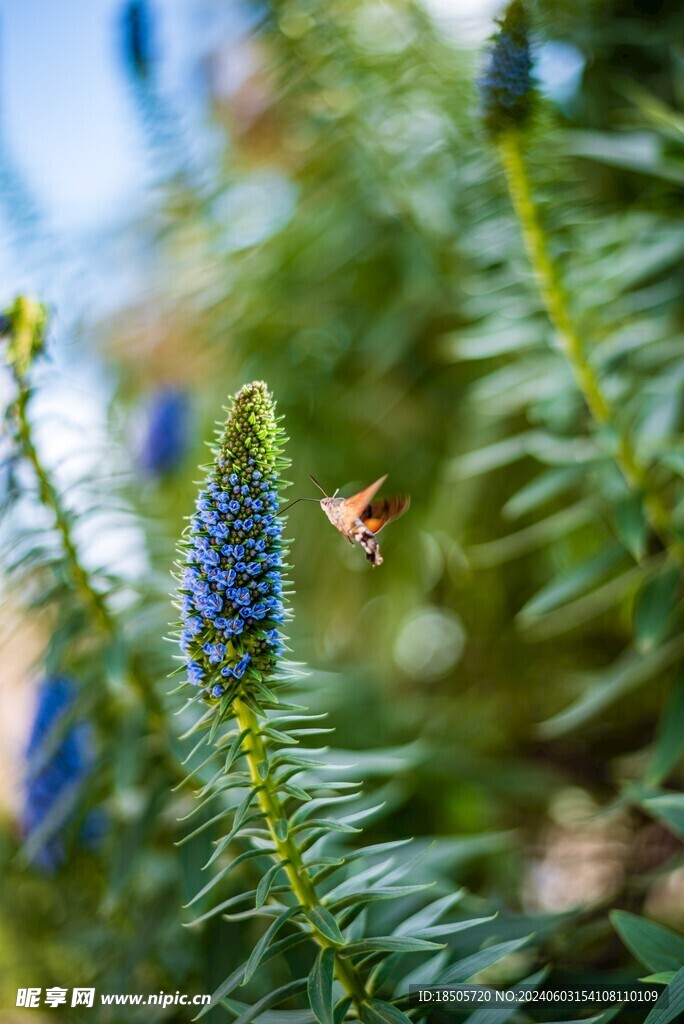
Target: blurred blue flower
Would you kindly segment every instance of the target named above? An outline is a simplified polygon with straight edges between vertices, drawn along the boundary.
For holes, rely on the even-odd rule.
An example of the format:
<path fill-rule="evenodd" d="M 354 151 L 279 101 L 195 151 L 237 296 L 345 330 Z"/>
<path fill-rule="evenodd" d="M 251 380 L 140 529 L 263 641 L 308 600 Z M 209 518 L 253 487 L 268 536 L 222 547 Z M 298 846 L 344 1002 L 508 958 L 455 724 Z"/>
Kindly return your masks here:
<path fill-rule="evenodd" d="M 523 0 L 512 0 L 507 7 L 488 55 L 483 72 L 478 82 L 484 124 L 489 133 L 494 136 L 507 130 L 522 128 L 529 117 L 534 87 L 532 72 L 533 65 L 530 47 L 528 20 Z"/>
<path fill-rule="evenodd" d="M 70 680 L 59 677 L 47 677 L 39 687 L 37 706 L 26 752 L 26 769 L 22 818 L 22 829 L 27 842 L 35 846 L 32 853 L 33 862 L 46 871 L 53 871 L 65 860 L 64 830 L 73 817 L 79 792 L 84 781 L 94 768 L 95 760 L 90 723 L 81 720 L 64 727 L 64 719 L 75 703 L 77 689 Z M 96 810 L 86 817 L 79 839 L 88 844 L 99 839 L 103 830 L 104 815 Z"/>
<path fill-rule="evenodd" d="M 277 515 L 278 507 L 277 476 L 280 432 L 274 412 L 274 404 L 264 384 L 247 385 L 235 397 L 210 477 L 198 497 L 189 532 L 185 565 L 181 582 L 181 605 L 182 617 L 181 648 L 187 659 L 188 682 L 205 687 L 205 696 L 222 697 L 228 692 L 236 694 L 240 686 L 256 685 L 272 671 L 281 647 L 279 626 L 283 623 L 281 525 Z"/>
<path fill-rule="evenodd" d="M 153 394 L 148 411 L 141 452 L 141 462 L 146 472 L 154 476 L 163 476 L 172 472 L 182 461 L 188 447 L 189 413 L 189 402 L 187 393 L 178 387 L 165 387 L 159 389 Z"/>
<path fill-rule="evenodd" d="M 121 23 L 122 27 L 122 40 L 124 57 L 132 72 L 139 78 L 144 79 L 149 76 L 153 60 L 152 23 L 150 6 L 147 0 L 130 0 L 124 6 Z"/>

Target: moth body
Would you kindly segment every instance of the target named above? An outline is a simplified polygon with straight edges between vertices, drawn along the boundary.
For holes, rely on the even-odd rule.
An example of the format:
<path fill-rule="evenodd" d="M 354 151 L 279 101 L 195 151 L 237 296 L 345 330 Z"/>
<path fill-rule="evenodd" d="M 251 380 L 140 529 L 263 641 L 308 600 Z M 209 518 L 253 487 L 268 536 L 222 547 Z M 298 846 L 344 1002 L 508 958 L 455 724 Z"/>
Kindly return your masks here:
<path fill-rule="evenodd" d="M 382 477 L 372 485 L 350 498 L 327 496 L 320 500 L 320 505 L 329 521 L 345 538 L 351 544 L 358 543 L 364 550 L 373 567 L 381 565 L 383 561 L 376 536 L 385 525 L 398 517 L 409 507 L 410 499 L 406 496 L 398 496 L 373 502 L 373 498 L 387 477 Z"/>
<path fill-rule="evenodd" d="M 379 566 L 383 560 L 379 550 L 379 544 L 374 534 L 364 523 L 350 506 L 347 498 L 329 497 L 321 500 L 320 505 L 330 522 L 345 538 L 353 546 L 355 541 L 363 547 L 369 560 L 374 567 Z"/>

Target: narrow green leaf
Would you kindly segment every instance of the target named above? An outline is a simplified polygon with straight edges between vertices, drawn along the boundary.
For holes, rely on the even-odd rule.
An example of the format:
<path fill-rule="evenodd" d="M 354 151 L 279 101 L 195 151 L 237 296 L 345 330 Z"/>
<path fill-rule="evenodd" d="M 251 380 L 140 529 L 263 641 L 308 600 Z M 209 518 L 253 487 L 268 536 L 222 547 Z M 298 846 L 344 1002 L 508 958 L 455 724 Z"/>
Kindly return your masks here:
<path fill-rule="evenodd" d="M 334 1024 L 343 1024 L 346 1019 L 348 1010 L 353 1000 L 351 996 L 346 996 L 339 1000 L 334 1009 Z"/>
<path fill-rule="evenodd" d="M 526 603 L 518 614 L 521 624 L 525 624 L 563 605 L 592 588 L 594 584 L 602 580 L 626 557 L 622 545 L 615 544 L 600 550 L 596 555 L 569 572 L 557 577 L 539 591 Z"/>
<path fill-rule="evenodd" d="M 510 464 L 527 457 L 529 449 L 529 442 L 533 432 L 528 432 L 496 442 L 453 459 L 449 467 L 451 479 L 460 481 L 483 474 Z"/>
<path fill-rule="evenodd" d="M 185 844 L 218 822 L 227 817 L 232 817 L 234 813 L 234 807 L 223 808 L 223 809 L 211 818 L 207 819 L 194 829 L 185 835 L 179 840 L 175 841 L 174 845 L 181 846 Z"/>
<path fill-rule="evenodd" d="M 210 879 L 210 880 L 188 903 L 183 906 L 185 910 L 197 902 L 204 896 L 229 873 L 245 861 L 259 857 L 268 857 L 272 850 L 251 849 L 242 853 L 233 859 Z"/>
<path fill-rule="evenodd" d="M 237 829 L 234 824 L 231 831 L 218 842 L 215 849 L 207 861 L 204 867 L 209 867 L 222 853 L 230 844 L 243 827 L 244 830 L 250 824 L 259 820 L 263 819 L 263 812 L 259 810 L 250 815 L 240 823 Z"/>
<path fill-rule="evenodd" d="M 525 485 L 510 498 L 502 509 L 502 514 L 510 519 L 515 519 L 534 511 L 567 490 L 583 477 L 584 471 L 576 467 L 563 467 L 544 471 L 532 481 Z"/>
<path fill-rule="evenodd" d="M 670 773 L 684 756 L 684 669 L 680 671 L 674 682 L 665 707 L 662 712 L 658 734 L 653 746 L 644 778 L 648 784 L 656 785 L 665 780 Z"/>
<path fill-rule="evenodd" d="M 410 1019 L 400 1010 L 392 1004 L 383 1000 L 372 998 L 362 1003 L 359 1008 L 359 1017 L 363 1024 L 411 1024 Z"/>
<path fill-rule="evenodd" d="M 421 930 L 432 925 L 445 913 L 464 897 L 465 890 L 461 889 L 431 902 L 426 906 L 400 923 L 395 930 L 395 934 L 399 935 Z"/>
<path fill-rule="evenodd" d="M 311 796 L 305 789 L 290 781 L 276 787 L 278 792 L 282 792 L 296 799 L 306 802 L 311 800 Z"/>
<path fill-rule="evenodd" d="M 231 831 L 233 835 L 237 834 L 248 813 L 251 804 L 258 791 L 259 787 L 252 787 L 236 810 Z"/>
<path fill-rule="evenodd" d="M 255 946 L 248 960 L 241 985 L 247 984 L 257 969 L 264 955 L 278 931 L 293 917 L 300 912 L 300 907 L 291 907 L 280 913 L 264 933 Z"/>
<path fill-rule="evenodd" d="M 205 1015 L 240 985 L 246 966 L 245 962 L 227 977 L 218 987 L 211 996 L 211 1002 L 205 1006 L 193 1020 L 198 1020 Z M 305 933 L 295 933 L 272 944 L 262 959 L 262 964 L 309 940 Z"/>
<path fill-rule="evenodd" d="M 615 576 L 581 596 L 538 618 L 525 623 L 521 623 L 530 639 L 537 641 L 552 639 L 592 621 L 622 601 L 626 593 L 630 592 L 634 584 L 638 585 L 643 578 L 644 571 L 647 565 L 652 566 L 665 561 L 664 556 L 660 554 L 652 557 L 649 561 L 620 572 Z"/>
<path fill-rule="evenodd" d="M 372 903 L 400 898 L 419 892 L 431 887 L 431 883 L 424 883 L 412 886 L 372 887 L 364 891 L 349 894 L 327 905 L 335 913 L 353 906 L 358 906 Z"/>
<path fill-rule="evenodd" d="M 519 1012 L 519 1007 L 514 1004 L 498 1008 L 484 1008 L 478 1009 L 468 1017 L 467 1024 L 504 1024 Z M 542 981 L 548 976 L 548 969 L 543 969 L 512 986 L 512 990 L 529 992 L 537 989 Z M 597 1022 L 600 1018 L 594 1018 Z M 589 1024 L 588 1020 L 585 1024 Z"/>
<path fill-rule="evenodd" d="M 677 973 L 660 997 L 646 1019 L 645 1024 L 669 1024 L 680 1019 L 680 1015 L 684 1012 L 684 966 Z"/>
<path fill-rule="evenodd" d="M 203 922 L 232 907 L 244 902 L 252 901 L 256 896 L 256 890 L 250 890 L 248 891 L 239 893 L 222 902 L 197 918 L 187 923 L 185 927 L 190 927 Z M 289 886 L 281 886 L 277 887 L 272 887 L 272 892 L 279 894 L 291 891 Z"/>
<path fill-rule="evenodd" d="M 270 1009 L 282 1002 L 290 996 L 304 991 L 307 986 L 307 979 L 297 979 L 278 988 L 261 999 L 239 1015 L 233 1024 L 248 1024 L 265 1011 Z"/>
<path fill-rule="evenodd" d="M 305 820 L 310 815 L 320 810 L 321 808 L 342 803 L 348 803 L 358 799 L 358 792 L 338 794 L 332 793 L 327 796 L 313 798 L 309 798 L 308 802 L 303 806 L 298 808 L 290 817 L 291 825 L 296 825 Z"/>
<path fill-rule="evenodd" d="M 307 989 L 310 1006 L 319 1024 L 334 1024 L 334 994 L 333 996 L 335 955 L 331 947 L 320 950 L 309 976 Z"/>
<path fill-rule="evenodd" d="M 391 856 L 383 861 L 377 862 L 359 870 L 353 875 L 345 879 L 337 885 L 332 887 L 325 895 L 326 904 L 334 901 L 357 891 L 361 888 L 366 888 L 371 882 L 375 882 L 377 878 L 386 875 L 395 862 Z"/>
<path fill-rule="evenodd" d="M 684 937 L 666 927 L 625 911 L 615 911 L 610 914 L 611 921 L 622 940 L 634 955 L 650 970 L 655 972 L 676 971 L 684 965 Z"/>
<path fill-rule="evenodd" d="M 353 955 L 375 952 L 417 952 L 427 950 L 436 950 L 444 948 L 444 944 L 440 944 L 414 937 L 413 936 L 378 936 L 366 938 L 348 945 L 345 950 L 346 954 Z"/>
<path fill-rule="evenodd" d="M 583 500 L 548 516 L 530 526 L 503 537 L 472 546 L 468 551 L 468 559 L 472 566 L 481 569 L 494 567 L 538 549 L 562 536 L 566 536 L 576 529 L 594 521 L 595 513 L 592 502 Z"/>
<path fill-rule="evenodd" d="M 436 955 L 424 960 L 410 970 L 400 981 L 397 986 L 397 994 L 403 995 L 409 992 L 411 985 L 421 985 L 426 986 L 439 984 L 443 973 L 449 959 L 449 952 L 448 948 L 439 951 Z M 388 957 L 374 968 L 370 976 L 373 981 L 378 977 L 378 987 L 384 976 L 383 968 L 394 958 Z"/>
<path fill-rule="evenodd" d="M 559 736 L 583 724 L 607 708 L 626 693 L 642 685 L 678 658 L 684 650 L 684 637 L 679 636 L 661 647 L 642 655 L 629 650 L 605 671 L 579 676 L 585 683 L 584 692 L 572 704 L 557 715 L 538 726 L 540 734 L 547 738 Z"/>
<path fill-rule="evenodd" d="M 679 837 L 684 838 L 684 794 L 676 793 L 665 793 L 667 794 L 642 799 L 641 803 L 643 808 L 666 825 Z"/>
<path fill-rule="evenodd" d="M 310 909 L 306 912 L 306 916 L 315 929 L 323 935 L 329 940 L 340 945 L 344 944 L 345 940 L 333 915 L 325 908 L 321 906 L 317 906 Z"/>
<path fill-rule="evenodd" d="M 388 852 L 409 844 L 413 841 L 409 838 L 373 844 L 359 848 L 346 855 L 346 859 L 349 861 L 356 859 L 360 859 Z"/>
<path fill-rule="evenodd" d="M 496 914 L 485 917 L 453 922 L 445 922 L 422 929 L 414 933 L 424 938 L 437 938 L 443 936 L 455 934 L 494 920 L 498 916 Z"/>
<path fill-rule="evenodd" d="M 644 515 L 641 497 L 637 495 L 630 495 L 613 508 L 613 520 L 618 537 L 637 562 L 642 562 L 646 549 L 646 542 L 648 534 L 648 526 Z"/>
<path fill-rule="evenodd" d="M 301 823 L 292 829 L 292 834 L 315 829 L 322 829 L 326 831 L 346 833 L 360 833 L 362 830 L 337 820 L 329 819 L 312 819 Z"/>
<path fill-rule="evenodd" d="M 276 820 L 274 827 L 275 835 L 279 841 L 283 842 L 287 839 L 289 828 L 287 819 L 281 818 Z"/>
<path fill-rule="evenodd" d="M 289 861 L 281 861 L 271 866 L 264 874 L 257 887 L 255 904 L 257 908 L 261 907 L 265 902 L 278 874 L 285 868 Z"/>
<path fill-rule="evenodd" d="M 677 566 L 668 566 L 648 581 L 637 597 L 634 613 L 634 629 L 635 645 L 639 651 L 646 652 L 657 646 L 666 636 L 671 619 L 671 614 L 677 602 L 681 577 L 681 569 Z"/>
<path fill-rule="evenodd" d="M 309 1009 L 294 1010 L 290 1009 L 276 1010 L 263 1011 L 256 1020 L 254 1024 L 317 1024 L 314 1014 Z M 230 997 L 223 1001 L 223 1007 L 237 1017 L 249 1008 L 249 1003 Z"/>
<path fill-rule="evenodd" d="M 451 965 L 440 980 L 441 984 L 448 984 L 464 982 L 469 980 L 481 971 L 497 962 L 526 944 L 532 936 L 528 935 L 519 939 L 507 941 L 490 946 Z"/>

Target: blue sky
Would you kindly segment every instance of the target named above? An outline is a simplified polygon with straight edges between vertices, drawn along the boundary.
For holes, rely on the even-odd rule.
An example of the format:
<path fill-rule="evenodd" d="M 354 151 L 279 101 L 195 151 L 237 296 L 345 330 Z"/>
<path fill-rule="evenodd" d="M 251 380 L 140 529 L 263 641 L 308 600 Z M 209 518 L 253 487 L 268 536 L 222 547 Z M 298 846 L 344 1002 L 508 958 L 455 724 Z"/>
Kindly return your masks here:
<path fill-rule="evenodd" d="M 84 243 L 134 220 L 149 201 L 154 177 L 121 48 L 120 24 L 126 0 L 0 0 L 0 146 L 7 149 L 5 156 L 45 217 L 41 230 L 83 250 Z M 163 91 L 194 126 L 186 135 L 200 148 L 197 57 L 211 47 L 211 40 L 244 26 L 244 10 L 239 0 L 150 0 L 154 21 L 156 49 L 164 55 L 160 67 Z M 486 35 L 499 0 L 424 0 L 445 27 L 474 42 Z M 21 262 L 59 260 L 42 238 L 24 261 L 9 248 L 7 199 L 0 215 L 0 278 L 11 288 L 42 285 L 41 276 L 22 278 Z M 549 73 L 558 71 L 564 63 L 555 55 L 547 64 Z"/>
<path fill-rule="evenodd" d="M 119 52 L 118 25 L 122 0 L 0 0 L 0 109 L 3 143 L 8 145 L 12 161 L 25 177 L 55 228 L 89 226 L 108 219 L 131 200 L 143 166 L 142 150 L 136 143 L 136 119 Z"/>

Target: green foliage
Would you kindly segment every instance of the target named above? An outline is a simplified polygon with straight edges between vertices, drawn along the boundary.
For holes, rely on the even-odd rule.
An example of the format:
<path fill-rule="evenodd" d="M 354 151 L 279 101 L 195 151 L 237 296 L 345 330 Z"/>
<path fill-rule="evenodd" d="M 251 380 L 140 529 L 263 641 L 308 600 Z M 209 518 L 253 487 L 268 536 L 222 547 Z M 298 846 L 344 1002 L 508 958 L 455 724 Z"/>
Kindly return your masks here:
<path fill-rule="evenodd" d="M 647 971 L 668 988 L 669 1008 L 635 1009 L 634 1020 L 673 1021 L 681 1010 L 682 677 L 681 120 L 676 112 L 676 18 L 669 9 L 645 18 L 634 5 L 548 1 L 527 5 L 535 43 L 571 42 L 587 61 L 576 94 L 555 109 L 540 97 L 533 124 L 499 152 L 483 140 L 473 83 L 486 59 L 455 43 L 419 4 L 288 0 L 264 8 L 245 47 L 253 73 L 239 94 L 212 96 L 210 163 L 198 172 L 157 71 L 133 83 L 158 192 L 139 234 L 150 276 L 134 307 L 64 338 L 58 323 L 44 359 L 45 309 L 19 299 L 1 324 L 13 365 L 1 539 L 10 612 L 33 630 L 27 656 L 41 672 L 64 672 L 80 686 L 75 712 L 94 720 L 98 768 L 80 796 L 64 866 L 50 879 L 28 866 L 13 814 L 0 822 L 2 998 L 12 1007 L 17 984 L 97 985 L 99 990 L 213 992 L 201 1019 L 324 1024 L 416 1020 L 408 986 L 464 978 L 554 988 L 576 979 L 635 983 Z M 257 377 L 267 380 L 287 418 L 294 497 L 310 495 L 308 473 L 346 494 L 388 470 L 393 489 L 412 492 L 412 513 L 383 534 L 384 567 L 371 575 L 310 504 L 296 505 L 288 520 L 294 586 L 290 647 L 312 670 L 266 664 L 244 702 L 239 682 L 227 694 L 193 691 L 188 707 L 166 692 L 175 649 L 163 640 L 169 617 L 169 566 L 197 487 L 192 472 L 226 393 Z M 157 481 L 136 471 L 132 430 L 147 395 L 160 382 L 189 390 L 193 414 L 187 459 Z M 85 439 L 97 449 L 81 475 L 67 472 L 48 442 L 70 416 L 63 381 L 82 359 L 108 381 L 101 425 Z M 110 827 L 100 847 L 82 849 L 77 826 L 95 806 L 105 811 Z M 556 1016 L 534 1008 L 498 1020 L 537 1021 Z M 135 569 L 129 571 L 122 536 L 136 541 Z M 30 314 L 18 335 L 12 318 L 23 304 Z M 21 638 L 2 650 L 10 672 Z M 162 1019 L 185 1022 L 188 1012 L 174 1006 Z"/>

